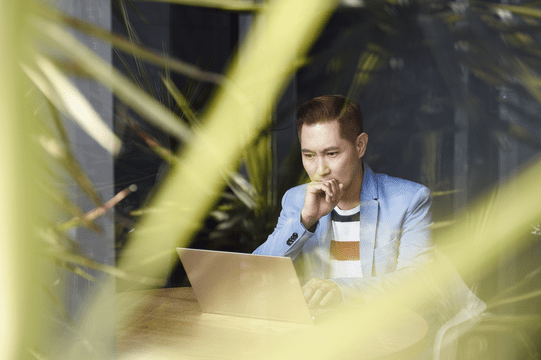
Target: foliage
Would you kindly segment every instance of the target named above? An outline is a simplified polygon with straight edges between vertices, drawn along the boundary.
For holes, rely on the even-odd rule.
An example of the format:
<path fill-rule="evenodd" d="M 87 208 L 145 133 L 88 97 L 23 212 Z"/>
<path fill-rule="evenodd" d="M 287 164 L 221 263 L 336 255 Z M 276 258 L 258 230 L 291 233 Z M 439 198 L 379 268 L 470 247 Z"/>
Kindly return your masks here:
<path fill-rule="evenodd" d="M 312 27 L 320 28 L 333 9 L 331 3 L 314 1 L 307 8 L 301 3 L 284 1 L 255 6 L 242 1 L 170 1 L 191 5 L 218 7 L 230 11 L 256 11 L 268 23 L 256 26 L 227 75 L 214 73 L 146 48 L 140 44 L 126 14 L 126 6 L 137 9 L 135 2 L 118 0 L 114 3 L 118 16 L 123 17 L 128 38 L 114 34 L 38 2 L 30 2 L 28 9 L 19 9 L 24 31 L 21 68 L 35 86 L 32 97 L 39 110 L 31 117 L 33 146 L 39 146 L 43 183 L 37 196 L 34 187 L 29 192 L 57 209 L 53 218 L 29 226 L 38 234 L 39 248 L 57 266 L 91 280 L 97 279 L 88 269 L 96 269 L 144 287 L 163 284 L 167 269 L 158 263 L 177 245 L 187 245 L 205 223 L 201 237 L 209 240 L 208 247 L 229 247 L 244 242 L 245 250 L 252 249 L 263 241 L 272 229 L 280 207 L 279 200 L 286 189 L 303 180 L 297 150 L 293 149 L 282 170 L 277 169 L 271 147 L 271 113 L 289 77 L 303 64 L 323 65 L 331 75 L 343 70 L 343 64 L 354 63 L 353 78 L 345 80 L 349 96 L 356 97 L 379 88 L 371 82 L 390 66 L 396 52 L 385 39 L 399 36 L 399 18 L 403 11 L 414 8 L 420 12 L 419 23 L 429 41 L 439 72 L 449 91 L 451 104 L 467 113 L 473 121 L 482 121 L 481 110 L 460 80 L 466 72 L 503 94 L 497 101 L 508 113 L 519 114 L 524 121 L 498 120 L 488 130 L 497 146 L 505 148 L 508 135 L 538 150 L 540 146 L 538 113 L 522 106 L 521 98 L 534 105 L 541 102 L 540 81 L 537 69 L 541 52 L 537 35 L 540 13 L 536 7 L 477 2 L 418 1 L 409 3 L 398 1 L 365 1 L 369 24 L 356 24 L 348 35 L 363 36 L 367 30 L 377 29 L 378 35 L 364 42 L 357 58 L 348 52 L 352 40 L 346 36 L 324 52 L 305 55 L 317 33 Z M 102 199 L 77 161 L 60 118 L 70 118 L 86 130 L 99 145 L 115 156 L 121 151 L 121 140 L 103 124 L 99 114 L 77 88 L 70 77 L 93 79 L 107 88 L 147 124 L 142 125 L 128 111 L 118 115 L 141 143 L 170 165 L 170 171 L 152 198 L 138 213 L 143 216 L 127 246 L 144 249 L 132 258 L 124 255 L 116 268 L 85 258 L 69 232 L 81 226 L 100 232 L 95 220 L 136 190 L 128 186 L 107 202 Z M 498 250 L 515 240 L 540 214 L 539 205 L 531 198 L 538 194 L 535 178 L 539 172 L 537 166 L 517 181 L 519 192 L 504 192 L 501 198 L 483 203 L 463 221 L 438 223 L 446 232 L 438 239 L 463 273 L 479 273 L 495 266 Z M 99 58 L 73 35 L 73 30 L 106 42 L 118 51 L 134 57 L 139 68 L 134 72 L 126 65 L 127 77 Z M 193 111 L 187 89 L 179 90 L 169 76 L 171 72 L 181 73 L 197 82 L 215 84 L 220 90 L 203 113 Z M 506 317 L 489 317 L 476 328 L 482 333 L 515 329 L 538 328 L 538 324 L 518 315 Z M 66 177 L 76 183 L 97 208 L 85 214 L 60 188 Z M 162 68 L 166 98 L 157 98 L 141 63 L 152 63 Z M 504 292 L 490 304 L 493 308 L 540 297 L 538 289 L 508 298 Z M 79 328 L 55 294 L 47 287 L 41 287 L 70 328 Z M 147 131 L 147 127 L 155 127 L 177 140 L 181 145 L 175 153 Z M 461 251 L 462 243 L 455 239 L 473 239 L 474 245 L 465 256 Z M 520 340 L 533 358 L 536 351 L 526 335 Z M 310 358 L 324 358 L 327 353 L 314 346 Z M 22 153 L 26 164 L 36 165 L 30 150 Z M 419 111 L 430 112 L 437 108 L 428 96 L 430 102 Z M 28 176 L 28 170 L 14 171 L 18 179 Z M 218 149 L 215 145 L 225 137 L 231 142 Z M 354 316 L 370 320 L 376 315 L 361 313 Z M 535 278 L 540 271 L 534 269 L 525 279 Z M 344 354 L 353 345 L 342 342 Z M 33 347 L 34 357 L 46 357 Z M 3 114 L 9 119 L 15 118 L 14 111 Z M 262 67 L 271 56 L 274 62 L 267 67 Z M 404 298 L 415 296 L 411 291 L 400 295 Z M 31 219 L 40 217 L 36 206 Z M 315 66 L 306 70 L 317 72 L 322 69 Z M 452 193 L 462 189 L 441 188 Z M 88 313 L 95 311 L 94 305 L 88 305 Z M 526 209 L 518 217 L 515 209 Z M 9 146 L 19 149 L 20 145 L 9 142 Z M 7 77 L 6 84 L 17 83 Z M 149 235 L 157 240 L 149 244 Z M 200 165 L 203 158 L 209 166 Z"/>

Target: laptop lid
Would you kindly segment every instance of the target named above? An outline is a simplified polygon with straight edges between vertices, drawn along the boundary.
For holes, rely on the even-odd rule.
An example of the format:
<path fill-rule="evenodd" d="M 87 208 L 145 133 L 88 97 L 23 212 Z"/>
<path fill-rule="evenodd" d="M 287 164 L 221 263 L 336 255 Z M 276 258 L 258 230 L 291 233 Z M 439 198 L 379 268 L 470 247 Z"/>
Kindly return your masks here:
<path fill-rule="evenodd" d="M 184 248 L 176 248 L 179 256 L 203 313 L 211 313 L 286 321 L 300 323 L 312 324 L 313 322 L 291 259 L 287 257 L 280 257 Z"/>

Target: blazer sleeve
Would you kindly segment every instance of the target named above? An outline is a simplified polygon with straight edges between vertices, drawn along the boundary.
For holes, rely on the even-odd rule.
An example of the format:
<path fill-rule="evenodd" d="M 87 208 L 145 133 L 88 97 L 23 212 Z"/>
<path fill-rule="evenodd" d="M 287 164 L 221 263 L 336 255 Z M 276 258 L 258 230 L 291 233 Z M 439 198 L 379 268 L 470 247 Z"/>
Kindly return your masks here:
<path fill-rule="evenodd" d="M 422 291 L 427 290 L 431 283 L 430 278 L 429 265 L 433 260 L 433 245 L 430 228 L 432 224 L 430 211 L 431 199 L 430 189 L 422 186 L 413 196 L 405 212 L 401 228 L 397 237 L 398 247 L 398 257 L 389 255 L 386 259 L 385 254 L 375 254 L 375 262 L 379 261 L 385 264 L 396 264 L 396 269 L 375 276 L 332 279 L 341 289 L 345 302 L 351 304 L 378 301 L 398 290 L 403 284 Z M 383 257 L 378 260 L 378 256 Z"/>
<path fill-rule="evenodd" d="M 304 244 L 312 237 L 317 235 L 320 228 L 319 223 L 314 233 L 308 231 L 300 221 L 300 215 L 304 201 L 305 192 L 301 190 L 306 186 L 291 188 L 285 193 L 282 199 L 282 209 L 276 226 L 272 234 L 268 236 L 267 240 L 254 251 L 253 254 L 276 256 L 285 256 L 290 257 L 294 260 L 302 250 Z"/>

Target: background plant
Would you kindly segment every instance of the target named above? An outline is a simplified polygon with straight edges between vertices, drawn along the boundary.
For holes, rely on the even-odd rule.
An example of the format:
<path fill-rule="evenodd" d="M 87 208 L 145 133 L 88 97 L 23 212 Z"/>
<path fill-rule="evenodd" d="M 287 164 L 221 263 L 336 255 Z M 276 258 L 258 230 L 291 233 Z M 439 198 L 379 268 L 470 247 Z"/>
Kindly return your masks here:
<path fill-rule="evenodd" d="M 130 287 L 162 284 L 169 268 L 148 265 L 145 260 L 168 257 L 175 245 L 187 245 L 210 212 L 216 223 L 202 233 L 210 239 L 226 239 L 235 234 L 256 245 L 272 227 L 278 208 L 277 200 L 284 189 L 298 180 L 298 172 L 281 187 L 269 181 L 268 173 L 273 171 L 267 130 L 273 109 L 287 78 L 302 64 L 322 62 L 336 73 L 348 60 L 356 63 L 354 80 L 345 79 L 350 95 L 360 94 L 392 62 L 393 49 L 378 43 L 382 35 L 397 36 L 403 9 L 392 1 L 367 2 L 369 14 L 375 15 L 367 28 L 357 29 L 353 34 L 378 28 L 381 32 L 371 41 L 364 40 L 360 58 L 338 57 L 335 47 L 323 54 L 313 53 L 306 59 L 301 56 L 309 47 L 300 40 L 303 28 L 310 35 L 310 21 L 320 24 L 332 9 L 319 10 L 313 1 L 308 8 L 300 4 L 248 6 L 240 9 L 258 11 L 269 20 L 267 31 L 254 32 L 227 77 L 169 58 L 140 46 L 133 31 L 127 40 L 38 3 L 23 8 L 6 1 L 2 48 L 18 50 L 2 60 L 4 91 L 3 118 L 18 121 L 3 121 L 5 154 L 16 154 L 3 169 L 3 206 L 4 232 L 7 258 L 16 260 L 2 265 L 19 279 L 12 285 L 14 297 L 5 297 L 15 319 L 30 334 L 14 346 L 11 355 L 46 357 L 35 346 L 42 330 L 52 325 L 27 309 L 49 314 L 51 299 L 74 334 L 65 347 L 83 343 L 91 356 L 99 357 L 83 331 L 84 327 L 71 319 L 54 292 L 33 289 L 37 267 L 26 272 L 15 264 L 41 264 L 44 253 L 58 266 L 90 279 L 96 278 L 87 268 L 96 268 L 127 280 Z M 93 220 L 135 189 L 128 187 L 110 202 L 99 198 L 72 154 L 59 114 L 76 120 L 94 136 L 96 142 L 113 154 L 119 151 L 120 140 L 101 124 L 99 117 L 66 75 L 95 79 L 110 89 L 132 110 L 155 126 L 177 138 L 182 146 L 175 154 L 133 122 L 133 130 L 145 144 L 171 165 L 171 169 L 153 198 L 141 211 L 143 217 L 130 242 L 132 248 L 142 247 L 141 255 L 121 258 L 117 268 L 94 262 L 81 255 L 69 232 L 75 227 L 84 226 L 98 230 Z M 433 41 L 435 54 L 448 54 L 437 60 L 442 76 L 450 89 L 452 101 L 476 118 L 479 110 L 456 81 L 456 61 L 465 64 L 475 76 L 493 86 L 504 85 L 526 98 L 538 99 L 536 35 L 526 32 L 536 30 L 538 13 L 535 8 L 483 3 L 421 2 L 414 3 L 425 13 L 423 20 L 451 39 L 448 43 L 458 46 L 458 55 Z M 445 230 L 438 239 L 464 275 L 484 272 L 495 265 L 495 244 L 507 245 L 518 238 L 523 247 L 533 240 L 521 236 L 540 217 L 536 201 L 538 168 L 534 168 L 515 185 L 520 191 L 479 206 L 465 221 Z M 70 34 L 69 27 L 113 44 L 115 48 L 135 55 L 138 62 L 149 61 L 163 68 L 167 99 L 155 99 L 144 75 L 131 74 L 132 81 L 104 63 Z M 215 83 L 222 89 L 202 115 L 189 109 L 189 102 L 167 77 L 170 71 L 182 72 L 197 80 Z M 59 167 L 63 169 L 94 202 L 98 210 L 85 214 L 56 185 Z M 502 142 L 502 132 L 538 147 L 535 130 L 537 118 L 530 114 L 533 129 L 514 123 L 499 124 L 492 133 L 494 140 Z M 478 331 L 506 331 L 533 326 L 519 317 L 493 319 Z M 296 44 L 283 44 L 282 27 L 290 18 L 298 18 L 307 22 L 297 24 L 292 33 L 299 32 Z M 536 290 L 505 300 L 495 299 L 494 308 L 508 301 L 536 299 Z M 459 239 L 470 240 L 474 229 L 475 247 L 464 257 Z M 43 216 L 43 203 L 61 210 L 51 219 Z M 225 150 L 214 146 L 226 133 L 233 140 Z M 212 160 L 209 169 L 200 167 L 201 158 Z M 435 101 L 428 101 L 422 111 L 434 110 Z M 533 343 L 525 340 L 531 356 L 536 356 Z M 30 97 L 23 96 L 31 86 L 28 79 L 36 86 Z M 340 344 L 345 354 L 351 346 L 346 339 Z M 13 33 L 14 23 L 24 24 L 19 34 Z M 322 358 L 327 355 L 316 347 L 313 356 Z M 237 9 L 245 3 L 232 0 L 230 7 Z M 501 99 L 503 103 L 520 110 L 511 100 Z M 245 167 L 241 172 L 236 171 L 243 155 Z M 265 66 L 270 53 L 277 63 Z M 509 47 L 516 47 L 526 55 L 518 56 Z M 21 238 L 30 240 L 16 250 Z M 43 325 L 33 330 L 32 319 Z M 168 104 L 176 104 L 177 111 L 169 111 Z M 30 134 L 33 141 L 27 142 L 22 134 Z M 164 241 L 148 243 L 150 236 Z M 238 129 L 245 129 L 243 136 L 237 137 Z M 29 111 L 37 108 L 42 110 L 32 115 Z M 441 192 L 458 190 L 443 187 Z M 375 151 L 373 157 L 386 158 Z M 222 192 L 227 183 L 231 191 Z M 118 2 L 122 7 L 132 2 Z M 44 186 L 36 179 L 46 179 Z M 96 310 L 88 305 L 89 314 Z"/>

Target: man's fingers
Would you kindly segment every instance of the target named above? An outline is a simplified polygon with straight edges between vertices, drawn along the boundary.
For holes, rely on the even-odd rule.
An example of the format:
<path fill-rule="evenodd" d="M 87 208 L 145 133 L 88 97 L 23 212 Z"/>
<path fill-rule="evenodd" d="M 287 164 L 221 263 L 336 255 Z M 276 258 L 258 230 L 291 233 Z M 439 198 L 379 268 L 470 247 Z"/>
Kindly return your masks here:
<path fill-rule="evenodd" d="M 307 302 L 309 307 L 313 307 L 313 305 L 317 304 L 322 295 L 323 295 L 319 287 L 321 285 L 320 281 L 317 280 L 319 279 L 312 279 L 306 283 L 302 288 L 304 297 Z"/>
<path fill-rule="evenodd" d="M 334 299 L 335 295 L 334 290 L 332 290 L 326 293 L 326 294 L 320 302 L 319 304 L 320 306 L 324 306 L 331 302 Z"/>
<path fill-rule="evenodd" d="M 332 304 L 342 302 L 342 295 L 340 290 L 336 284 L 332 281 L 313 278 L 304 285 L 302 289 L 309 308 L 314 308 L 321 307 Z"/>
<path fill-rule="evenodd" d="M 325 197 L 325 201 L 330 203 L 338 201 L 341 198 L 342 194 L 343 185 L 334 179 L 324 181 L 311 183 L 310 189 L 312 193 L 316 193 L 315 194 L 323 192 Z"/>
<path fill-rule="evenodd" d="M 332 191 L 331 187 L 328 182 L 321 182 L 320 185 L 323 192 L 324 190 L 325 194 L 325 201 L 328 202 L 332 202 Z"/>
<path fill-rule="evenodd" d="M 335 202 L 337 201 L 339 194 L 338 182 L 334 179 L 332 179 L 321 183 L 322 187 L 326 194 L 326 201 L 330 203 Z"/>
<path fill-rule="evenodd" d="M 314 293 L 311 299 L 309 300 L 308 305 L 309 308 L 313 308 L 316 307 L 321 300 L 321 299 L 324 295 L 324 292 L 320 289 L 318 288 Z"/>
<path fill-rule="evenodd" d="M 333 188 L 333 184 L 332 180 L 325 183 L 325 184 L 328 190 L 327 195 L 328 193 L 328 197 L 327 202 L 332 203 L 330 202 L 334 202 L 335 198 L 335 193 Z"/>
<path fill-rule="evenodd" d="M 318 283 L 316 279 L 311 279 L 302 287 L 304 298 L 305 296 L 306 301 L 309 301 L 312 297 L 314 293 L 315 289 L 317 289 L 318 285 Z"/>
<path fill-rule="evenodd" d="M 317 182 L 319 183 L 314 183 L 311 187 L 311 192 L 315 194 L 319 193 L 325 197 L 325 201 L 328 202 L 332 202 L 333 193 L 331 188 L 329 184 L 326 182 Z"/>
<path fill-rule="evenodd" d="M 337 199 L 336 198 L 339 193 L 338 188 L 338 184 L 336 180 L 335 179 L 331 179 L 329 182 L 330 187 L 333 195 L 333 201 Z"/>
<path fill-rule="evenodd" d="M 303 294 L 307 302 L 308 301 L 309 301 L 313 295 L 314 289 L 310 287 L 306 287 L 304 288 L 303 289 Z"/>

